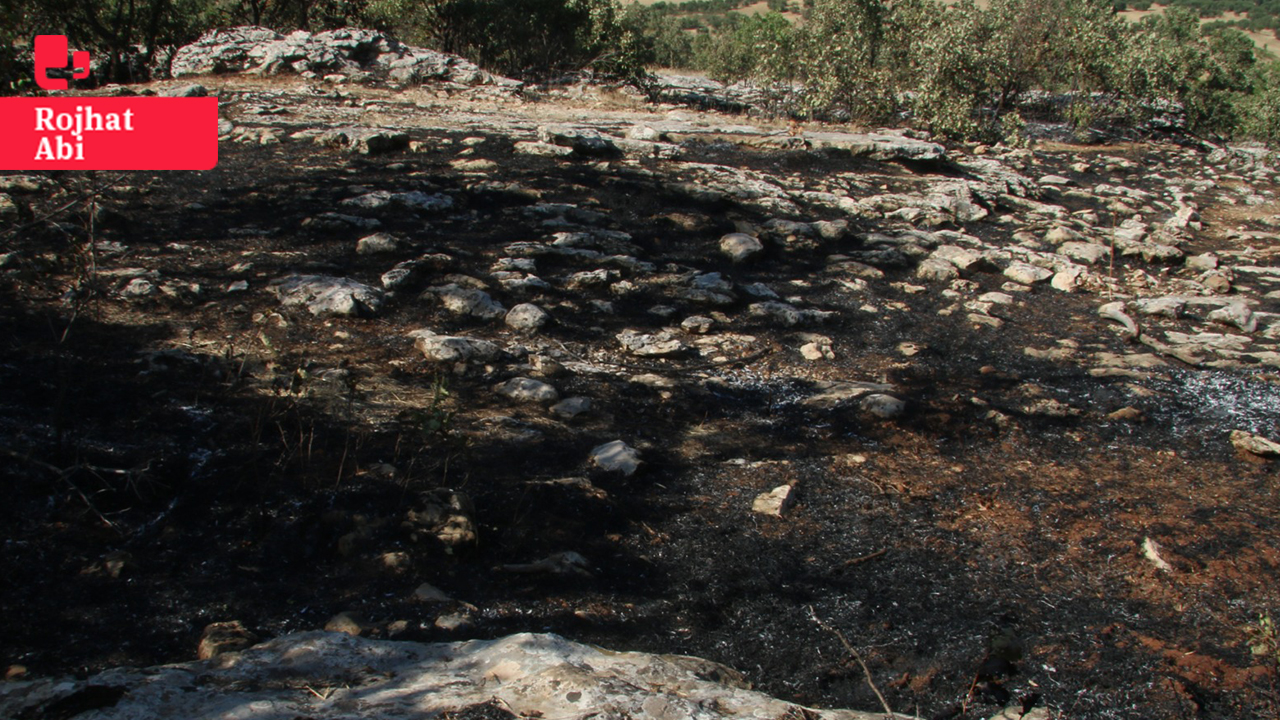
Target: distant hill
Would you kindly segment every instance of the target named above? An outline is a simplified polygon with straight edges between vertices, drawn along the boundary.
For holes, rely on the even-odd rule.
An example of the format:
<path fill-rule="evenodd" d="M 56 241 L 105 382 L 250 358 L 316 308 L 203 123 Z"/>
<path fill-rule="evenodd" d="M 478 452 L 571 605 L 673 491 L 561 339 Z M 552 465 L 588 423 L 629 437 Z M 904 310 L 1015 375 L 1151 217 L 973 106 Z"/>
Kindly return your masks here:
<path fill-rule="evenodd" d="M 1171 6 L 1185 8 L 1201 15 L 1203 23 L 1218 23 L 1239 29 L 1252 39 L 1257 46 L 1280 57 L 1280 40 L 1276 37 L 1280 28 L 1280 0 L 1170 0 L 1165 4 L 1158 4 L 1145 0 L 1130 2 L 1117 0 L 1116 5 L 1123 17 L 1134 22 L 1147 15 L 1160 12 Z M 688 0 L 684 2 L 668 0 L 622 0 L 624 5 L 635 4 L 660 8 L 667 14 L 687 18 L 687 29 L 720 25 L 712 19 L 730 14 L 753 15 L 779 10 L 792 22 L 801 22 L 801 10 L 805 0 Z M 987 0 L 977 0 L 977 5 L 984 8 L 987 4 Z"/>
<path fill-rule="evenodd" d="M 1261 48 L 1280 57 L 1280 42 L 1277 38 L 1277 31 L 1280 27 L 1280 1 L 1256 2 L 1252 0 L 1172 0 L 1168 5 L 1154 4 L 1147 2 L 1129 3 L 1121 14 L 1127 19 L 1136 21 L 1147 15 L 1164 11 L 1169 6 L 1182 7 L 1200 14 L 1203 23 L 1218 23 L 1239 29 L 1247 35 Z"/>

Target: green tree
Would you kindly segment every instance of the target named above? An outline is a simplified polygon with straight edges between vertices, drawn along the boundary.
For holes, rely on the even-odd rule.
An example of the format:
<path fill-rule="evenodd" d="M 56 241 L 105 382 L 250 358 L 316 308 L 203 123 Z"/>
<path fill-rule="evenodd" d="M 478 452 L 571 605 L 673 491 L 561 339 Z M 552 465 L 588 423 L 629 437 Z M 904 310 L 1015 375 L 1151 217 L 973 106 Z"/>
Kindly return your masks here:
<path fill-rule="evenodd" d="M 986 10 L 967 0 L 945 7 L 929 0 L 904 0 L 896 6 L 893 25 L 897 85 L 907 89 L 914 115 L 937 131 L 952 136 L 997 139 L 1005 132 L 1004 114 L 1012 112 L 1030 89 L 1067 93 L 1071 101 L 1067 114 L 1080 125 L 1092 120 L 1093 93 L 1114 91 L 1119 77 L 1118 60 L 1125 35 L 1121 22 L 1101 0 L 994 0 Z"/>
<path fill-rule="evenodd" d="M 1146 16 L 1134 30 L 1126 67 L 1125 92 L 1133 116 L 1139 119 L 1156 111 L 1162 101 L 1173 101 L 1180 104 L 1185 114 L 1187 127 L 1193 133 L 1229 137 L 1241 128 L 1242 108 L 1255 89 L 1256 79 L 1254 46 L 1247 36 L 1231 28 L 1201 28 L 1198 17 L 1187 11 L 1171 7 L 1167 12 Z"/>
<path fill-rule="evenodd" d="M 544 78 L 563 72 L 592 68 L 606 73 L 633 76 L 643 71 L 638 65 L 643 56 L 644 42 L 620 23 L 618 7 L 613 0 L 377 0 L 369 6 L 370 17 L 407 40 L 470 59 L 486 69 L 505 75 L 529 78 Z"/>
<path fill-rule="evenodd" d="M 804 79 L 806 107 L 811 112 L 831 112 L 854 119 L 881 120 L 895 107 L 895 95 L 886 61 L 890 54 L 887 47 L 889 6 L 882 0 L 817 0 L 805 24 L 798 48 L 799 75 Z"/>
<path fill-rule="evenodd" d="M 779 14 L 772 12 L 738 19 L 729 31 L 723 33 L 705 58 L 706 68 L 713 78 L 725 81 L 752 79 L 769 83 L 788 83 L 796 77 L 796 33 L 792 24 Z"/>

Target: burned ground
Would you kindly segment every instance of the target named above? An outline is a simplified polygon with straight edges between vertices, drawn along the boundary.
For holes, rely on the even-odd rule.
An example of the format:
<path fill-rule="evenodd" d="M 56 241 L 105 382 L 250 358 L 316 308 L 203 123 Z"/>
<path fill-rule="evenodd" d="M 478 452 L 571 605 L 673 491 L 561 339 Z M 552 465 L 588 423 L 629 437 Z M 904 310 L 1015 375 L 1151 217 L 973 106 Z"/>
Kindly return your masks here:
<path fill-rule="evenodd" d="M 481 127 L 444 116 L 406 127 L 418 151 L 365 157 L 291 140 L 276 144 L 224 143 L 218 168 L 202 173 L 48 174 L 5 227 L 0 356 L 5 548 L 0 560 L 0 661 L 39 676 L 191 659 L 206 624 L 237 619 L 261 636 L 321 627 L 339 611 L 359 613 L 371 634 L 429 641 L 546 630 L 609 647 L 697 655 L 739 668 L 761 690 L 811 706 L 877 708 L 860 667 L 823 623 L 851 641 L 894 710 L 930 717 L 981 718 L 1020 702 L 1074 718 L 1253 717 L 1276 715 L 1275 665 L 1251 653 L 1250 624 L 1280 608 L 1273 589 L 1280 548 L 1275 462 L 1234 450 L 1226 435 L 1235 428 L 1275 437 L 1280 384 L 1263 344 L 1277 301 L 1238 274 L 1232 297 L 1247 297 L 1263 323 L 1248 350 L 1194 367 L 1159 357 L 1151 367 L 1108 366 L 1099 356 L 1144 357 L 1149 349 L 1116 333 L 1095 309 L 1107 300 L 1165 293 L 1189 271 L 1128 256 L 1090 269 L 1103 286 L 1071 293 L 1035 284 L 985 322 L 956 307 L 1009 282 L 995 267 L 965 275 L 959 286 L 917 279 L 918 255 L 885 252 L 875 235 L 914 229 L 902 220 L 804 203 L 803 189 L 851 196 L 909 192 L 972 175 L 959 162 L 876 161 L 842 152 L 764 147 L 720 138 L 685 140 L 682 159 L 557 159 L 517 151 L 532 125 L 580 111 L 562 99 L 503 105 L 508 122 Z M 1026 176 L 1065 175 L 1083 190 L 1119 183 L 1161 196 L 1166 186 L 1150 175 L 1191 175 L 1205 164 L 1203 151 L 1157 145 L 1017 150 L 1002 159 Z M 434 256 L 428 273 L 370 317 L 319 316 L 278 302 L 269 283 L 291 274 L 343 276 L 374 285 L 396 262 Z M 1196 191 L 1204 229 L 1184 236 L 1181 249 L 1272 265 L 1271 205 L 1228 205 L 1228 179 Z M 512 289 L 492 269 L 520 243 L 544 242 L 556 231 L 625 231 L 626 252 L 536 256 L 544 288 Z M 364 229 L 313 220 L 373 190 L 446 195 L 453 207 L 424 213 L 392 205 L 363 214 L 402 242 L 391 254 L 356 254 Z M 426 288 L 471 279 L 507 306 L 535 301 L 554 319 L 533 335 L 447 311 Z M 413 538 L 404 520 L 425 492 L 446 489 L 470 496 L 478 540 L 462 547 Z M 788 214 L 733 193 L 700 191 L 697 165 L 751 170 L 786 186 L 801 212 Z M 427 361 L 405 333 L 421 329 L 495 340 L 506 354 L 464 366 Z M 669 357 L 627 355 L 614 337 L 628 328 L 654 333 L 691 315 L 713 315 L 713 332 L 681 334 L 691 349 Z M 569 420 L 495 394 L 496 383 L 537 373 L 563 396 L 591 397 L 593 410 Z M 828 380 L 884 383 L 906 408 L 887 420 L 856 404 L 807 404 Z M 996 203 L 986 219 L 941 223 L 990 245 L 1011 246 L 1027 210 Z M 764 283 L 790 305 L 831 314 L 792 326 L 750 311 L 752 283 Z M 591 448 L 618 438 L 639 450 L 644 465 L 631 477 L 591 468 Z M 761 228 L 776 219 L 849 222 L 838 238 L 771 235 Z M 768 239 L 763 254 L 736 265 L 719 252 L 721 235 L 746 228 Z M 722 305 L 670 293 L 696 275 L 719 272 L 732 288 Z M 521 574 L 514 567 L 571 550 L 589 561 L 588 574 Z M 1124 214 L 1083 193 L 1058 199 L 1067 212 L 1096 211 L 1098 228 L 1119 226 Z M 779 518 L 751 512 L 756 495 L 792 483 L 794 504 Z M 285 90 L 227 83 L 219 89 L 231 109 L 269 92 Z M 840 284 L 834 254 L 865 260 L 866 283 Z M 827 336 L 834 357 L 803 359 L 801 332 Z M 395 127 L 393 95 L 355 95 Z M 413 590 L 427 581 L 457 601 L 416 600 Z M 1242 175 L 1241 187 L 1271 192 L 1273 179 Z M 1117 175 L 1098 156 L 1142 165 Z M 130 296 L 124 288 L 141 277 L 157 290 Z M 569 282 L 574 273 L 598 269 L 606 280 Z M 291 105 L 286 133 L 310 121 Z M 440 615 L 464 616 L 454 630 L 436 625 Z M 1186 329 L 1187 317 L 1142 322 Z M 618 254 L 652 266 L 604 264 Z M 1154 540 L 1167 570 L 1143 553 Z M 698 338 L 719 338 L 705 354 L 693 348 Z M 679 110 L 711 124 L 733 120 Z"/>

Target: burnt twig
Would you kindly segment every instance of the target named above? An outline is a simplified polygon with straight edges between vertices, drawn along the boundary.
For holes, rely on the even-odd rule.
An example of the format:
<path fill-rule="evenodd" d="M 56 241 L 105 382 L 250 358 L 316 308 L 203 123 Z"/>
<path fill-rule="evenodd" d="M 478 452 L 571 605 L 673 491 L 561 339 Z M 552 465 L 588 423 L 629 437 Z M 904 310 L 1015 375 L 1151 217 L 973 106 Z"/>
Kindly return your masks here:
<path fill-rule="evenodd" d="M 815 624 L 834 635 L 862 669 L 867 683 L 882 705 L 888 718 L 897 717 L 872 679 L 871 672 L 857 651 L 838 630 L 823 622 L 817 615 L 812 606 L 808 606 L 808 610 Z"/>

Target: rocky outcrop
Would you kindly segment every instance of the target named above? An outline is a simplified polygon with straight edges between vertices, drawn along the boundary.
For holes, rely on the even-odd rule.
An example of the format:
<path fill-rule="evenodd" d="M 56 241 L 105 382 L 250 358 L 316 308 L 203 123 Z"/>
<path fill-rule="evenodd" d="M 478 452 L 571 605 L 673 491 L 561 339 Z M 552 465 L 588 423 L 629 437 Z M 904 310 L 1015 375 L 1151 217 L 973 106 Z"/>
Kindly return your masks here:
<path fill-rule="evenodd" d="M 0 684 L 0 717 L 63 717 L 89 711 L 99 720 L 159 720 L 163 718 L 240 718 L 244 720 L 285 720 L 304 717 L 319 720 L 384 717 L 425 718 L 446 716 L 500 718 L 623 717 L 704 720 L 799 717 L 829 720 L 873 720 L 886 717 L 881 713 L 809 709 L 755 692 L 737 672 L 722 665 L 693 657 L 610 651 L 569 641 L 556 635 L 523 633 L 500 639 L 431 644 L 369 640 L 341 632 L 304 632 L 281 637 L 238 653 L 224 654 L 213 660 L 140 669 L 111 670 L 83 680 L 48 680 Z"/>
<path fill-rule="evenodd" d="M 302 30 L 285 35 L 260 27 L 245 26 L 212 31 L 174 53 L 169 68 L 170 75 L 175 78 L 207 74 L 246 72 L 265 75 L 296 74 L 311 78 L 337 76 L 352 80 L 384 80 L 403 85 L 437 81 L 467 86 L 488 85 L 510 91 L 520 89 L 521 83 L 484 72 L 475 64 L 458 57 L 400 43 L 389 36 L 373 30 L 346 28 L 313 34 Z"/>

